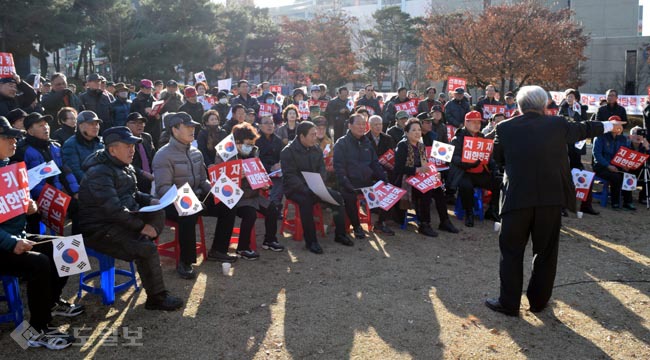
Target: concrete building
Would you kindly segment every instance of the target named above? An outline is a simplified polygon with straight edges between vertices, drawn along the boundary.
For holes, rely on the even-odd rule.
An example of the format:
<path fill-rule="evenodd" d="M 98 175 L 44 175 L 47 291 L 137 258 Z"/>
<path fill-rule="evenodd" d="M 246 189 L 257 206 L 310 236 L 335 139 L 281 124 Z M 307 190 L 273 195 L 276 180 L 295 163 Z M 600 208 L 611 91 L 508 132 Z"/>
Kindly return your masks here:
<path fill-rule="evenodd" d="M 579 90 L 586 93 L 602 93 L 609 88 L 618 88 L 621 93 L 636 94 L 646 93 L 646 86 L 650 84 L 650 37 L 641 37 L 641 9 L 637 0 L 538 0 L 553 9 L 570 8 L 575 12 L 575 18 L 584 28 L 584 32 L 592 37 L 584 53 L 588 59 L 582 66 L 584 70 L 583 77 L 586 82 Z M 423 16 L 430 12 L 446 13 L 469 10 L 479 12 L 488 6 L 501 4 L 509 0 L 341 0 L 298 0 L 294 5 L 270 8 L 270 14 L 276 18 L 286 16 L 292 18 L 309 18 L 321 12 L 333 9 L 339 9 L 359 19 L 359 27 L 364 28 L 373 26 L 372 12 L 387 6 L 397 6 L 412 16 Z"/>

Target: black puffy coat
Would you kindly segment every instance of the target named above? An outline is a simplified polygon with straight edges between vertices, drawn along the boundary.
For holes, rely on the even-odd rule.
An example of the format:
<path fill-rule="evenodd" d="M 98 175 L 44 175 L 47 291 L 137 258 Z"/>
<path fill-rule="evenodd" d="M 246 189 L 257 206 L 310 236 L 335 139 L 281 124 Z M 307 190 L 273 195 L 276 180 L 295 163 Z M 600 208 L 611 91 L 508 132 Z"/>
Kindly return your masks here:
<path fill-rule="evenodd" d="M 304 178 L 301 173 L 302 171 L 320 173 L 324 182 L 327 177 L 326 169 L 325 167 L 322 150 L 318 146 L 308 147 L 303 146 L 299 139 L 300 138 L 296 138 L 283 149 L 280 155 L 284 194 L 298 193 L 307 194 L 311 192 Z"/>
<path fill-rule="evenodd" d="M 130 211 L 136 211 L 142 206 L 149 205 L 153 196 L 139 192 L 136 186 L 136 174 L 134 168 L 121 162 L 110 155 L 106 150 L 102 149 L 87 158 L 83 164 L 85 175 L 80 187 L 79 196 L 80 227 L 84 237 L 91 245 L 93 240 L 102 239 L 111 227 L 120 227 L 131 232 L 140 232 L 145 224 L 138 216 Z"/>
<path fill-rule="evenodd" d="M 366 136 L 362 136 L 358 139 L 354 137 L 349 130 L 346 135 L 337 140 L 334 146 L 334 157 L 333 162 L 335 171 L 339 186 L 342 190 L 353 192 L 355 188 L 365 187 L 373 184 L 373 180 L 378 180 L 387 181 L 387 176 L 382 166 L 378 161 L 378 157 L 369 140 Z"/>

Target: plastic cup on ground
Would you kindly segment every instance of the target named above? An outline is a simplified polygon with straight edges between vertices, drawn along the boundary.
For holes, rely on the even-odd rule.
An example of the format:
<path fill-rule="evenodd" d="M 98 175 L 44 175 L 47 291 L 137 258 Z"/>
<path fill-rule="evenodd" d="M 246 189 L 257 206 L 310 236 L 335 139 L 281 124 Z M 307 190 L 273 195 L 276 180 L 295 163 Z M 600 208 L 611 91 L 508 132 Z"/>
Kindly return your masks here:
<path fill-rule="evenodd" d="M 231 265 L 230 263 L 222 263 L 222 271 L 225 276 L 229 276 L 230 275 Z"/>

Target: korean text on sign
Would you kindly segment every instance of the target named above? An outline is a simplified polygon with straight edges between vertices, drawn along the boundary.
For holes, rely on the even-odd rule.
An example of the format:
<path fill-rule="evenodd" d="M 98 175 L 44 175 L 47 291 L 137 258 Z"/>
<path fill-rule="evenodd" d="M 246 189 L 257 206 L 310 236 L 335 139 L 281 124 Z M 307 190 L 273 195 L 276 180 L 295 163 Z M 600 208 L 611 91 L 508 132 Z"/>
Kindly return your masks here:
<path fill-rule="evenodd" d="M 21 162 L 0 168 L 0 223 L 25 213 L 28 209 L 30 197 L 29 192 L 28 176 L 25 163 Z"/>
<path fill-rule="evenodd" d="M 473 163 L 480 159 L 481 164 L 488 164 L 493 148 L 493 140 L 476 137 L 471 137 L 467 136 L 464 138 L 463 149 L 462 162 L 467 163 Z"/>

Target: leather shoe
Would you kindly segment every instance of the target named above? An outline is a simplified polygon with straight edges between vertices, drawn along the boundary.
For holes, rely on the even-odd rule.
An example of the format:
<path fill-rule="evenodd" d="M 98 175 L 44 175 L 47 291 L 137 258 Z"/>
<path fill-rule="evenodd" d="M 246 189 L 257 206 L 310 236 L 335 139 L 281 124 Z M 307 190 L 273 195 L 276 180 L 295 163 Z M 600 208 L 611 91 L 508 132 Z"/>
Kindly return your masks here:
<path fill-rule="evenodd" d="M 180 262 L 177 267 L 177 272 L 181 278 L 186 279 L 193 279 L 197 276 L 193 269 L 191 264 L 186 264 L 182 262 Z"/>
<path fill-rule="evenodd" d="M 494 311 L 499 312 L 508 316 L 518 316 L 519 314 L 518 308 L 517 310 L 508 309 L 502 306 L 499 300 L 495 298 L 491 298 L 493 299 L 486 299 L 485 301 L 485 305 L 490 309 Z"/>
<path fill-rule="evenodd" d="M 364 239 L 366 236 L 361 226 L 360 226 L 353 228 L 353 232 L 356 239 Z"/>
<path fill-rule="evenodd" d="M 450 220 L 445 220 L 444 222 L 440 223 L 439 228 L 439 230 L 446 231 L 452 233 L 459 233 L 459 230 L 452 224 Z"/>
<path fill-rule="evenodd" d="M 180 298 L 170 295 L 168 291 L 164 291 L 162 292 L 148 297 L 145 303 L 145 309 L 150 310 L 154 310 L 173 311 L 178 309 L 183 306 L 183 302 Z"/>
<path fill-rule="evenodd" d="M 315 243 L 312 243 L 308 246 L 307 247 L 309 251 L 315 254 L 323 254 L 323 251 L 319 244 L 317 242 L 313 242 Z"/>
<path fill-rule="evenodd" d="M 347 237 L 347 235 L 343 234 L 339 235 L 336 235 L 334 241 L 343 245 L 348 246 L 353 246 L 354 244 L 352 240 Z"/>
<path fill-rule="evenodd" d="M 581 207 L 580 211 L 586 214 L 595 215 L 599 215 L 600 213 L 594 209 L 592 209 L 594 208 L 590 206 L 588 207 Z"/>
<path fill-rule="evenodd" d="M 529 307 L 529 311 L 534 313 L 538 313 L 542 311 L 546 308 L 546 305 L 538 307 L 530 305 L 532 306 Z"/>
<path fill-rule="evenodd" d="M 470 213 L 472 212 L 466 212 L 465 225 L 467 227 L 473 227 L 474 225 L 474 221 L 473 214 Z"/>
<path fill-rule="evenodd" d="M 561 211 L 561 215 L 564 217 L 568 217 L 569 216 L 568 212 L 564 207 Z"/>
<path fill-rule="evenodd" d="M 430 237 L 436 237 L 438 236 L 437 232 L 436 232 L 431 228 L 430 224 L 426 223 L 423 223 L 419 226 L 418 231 L 419 233 L 425 236 Z"/>

